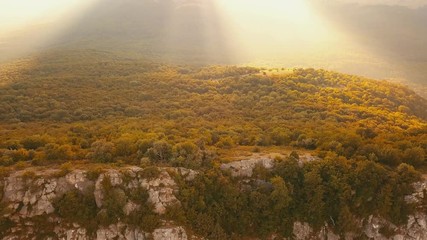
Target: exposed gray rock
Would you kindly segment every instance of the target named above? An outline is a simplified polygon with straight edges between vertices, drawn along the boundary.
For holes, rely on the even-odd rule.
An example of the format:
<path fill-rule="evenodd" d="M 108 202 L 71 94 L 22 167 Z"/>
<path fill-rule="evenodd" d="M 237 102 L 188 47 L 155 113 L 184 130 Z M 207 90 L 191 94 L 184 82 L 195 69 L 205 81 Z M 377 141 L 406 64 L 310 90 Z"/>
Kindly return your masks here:
<path fill-rule="evenodd" d="M 57 233 L 58 239 L 65 240 L 89 240 L 89 238 L 86 229 L 82 228 L 76 228 L 66 229 L 57 227 L 55 230 L 56 235 Z"/>
<path fill-rule="evenodd" d="M 309 224 L 308 223 L 296 222 L 295 221 L 293 228 L 293 234 L 296 240 L 303 240 L 312 239 L 313 234 L 313 230 Z"/>
<path fill-rule="evenodd" d="M 247 159 L 226 163 L 221 165 L 221 170 L 231 170 L 232 177 L 251 177 L 253 173 L 254 168 L 258 165 L 260 165 L 267 169 L 270 169 L 274 167 L 275 160 L 274 159 L 274 155 L 268 156 L 254 155 Z M 319 159 L 318 157 L 314 156 L 309 153 L 304 153 L 299 156 L 299 164 L 302 166 L 304 163 L 314 161 Z M 284 155 L 280 154 L 276 154 L 275 157 L 285 157 Z"/>
<path fill-rule="evenodd" d="M 107 177 L 110 181 L 112 186 L 115 187 L 120 186 L 127 190 L 141 188 L 148 191 L 148 201 L 153 204 L 155 213 L 164 214 L 167 207 L 179 203 L 178 199 L 175 197 L 174 193 L 177 189 L 177 185 L 165 169 L 162 169 L 159 176 L 154 179 L 144 179 L 141 175 L 143 169 L 135 167 L 132 167 L 120 172 L 116 170 L 111 170 L 103 174 L 101 174 L 96 182 L 94 194 L 97 206 L 101 209 L 104 196 L 102 183 Z M 129 178 L 126 184 L 123 180 L 125 175 Z M 126 205 L 127 208 L 131 207 L 128 202 Z"/>
<path fill-rule="evenodd" d="M 122 178 L 124 177 L 117 171 L 115 170 L 109 170 L 99 176 L 95 184 L 95 186 L 94 195 L 97 207 L 100 208 L 102 207 L 103 199 L 104 199 L 103 186 L 103 182 L 108 180 L 109 181 L 110 181 L 112 187 L 118 186 L 122 184 L 123 182 Z"/>
<path fill-rule="evenodd" d="M 177 186 L 174 180 L 170 176 L 167 171 L 163 170 L 158 178 L 150 180 L 147 185 L 149 196 L 148 201 L 152 203 L 155 209 L 154 211 L 159 214 L 164 214 L 168 206 L 171 206 L 176 204 L 180 204 L 178 200 L 174 195 L 174 191 L 177 190 Z"/>
<path fill-rule="evenodd" d="M 55 192 L 57 185 L 57 181 L 53 179 L 48 179 L 43 177 L 35 176 L 34 179 L 29 179 L 22 176 L 22 173 L 16 173 L 5 180 L 4 201 L 9 203 L 8 208 L 12 213 L 17 211 L 19 207 L 19 217 L 24 218 L 32 217 L 47 214 L 53 213 L 54 209 L 51 202 L 56 196 Z"/>
<path fill-rule="evenodd" d="M 187 240 L 188 238 L 185 230 L 181 227 L 164 227 L 166 228 L 162 228 L 156 229 L 153 233 L 153 239 L 156 240 Z"/>
<path fill-rule="evenodd" d="M 197 175 L 199 174 L 198 172 L 191 169 L 189 169 L 180 167 L 178 168 L 173 168 L 174 171 L 175 169 L 177 173 L 184 177 L 186 181 L 190 181 L 194 180 Z"/>
<path fill-rule="evenodd" d="M 92 191 L 101 212 L 104 194 L 102 181 L 108 177 L 113 187 L 117 187 L 123 194 L 128 191 L 139 188 L 147 190 L 149 196 L 147 200 L 153 204 L 156 212 L 160 214 L 165 213 L 167 207 L 176 204 L 180 204 L 174 194 L 179 190 L 177 185 L 168 172 L 174 171 L 182 176 L 185 180 L 190 181 L 196 177 L 198 172 L 182 168 L 161 168 L 159 176 L 153 179 L 147 179 L 143 177 L 143 169 L 136 167 L 130 167 L 117 170 L 109 170 L 103 173 L 94 181 L 87 179 L 85 170 L 75 170 L 63 176 L 51 173 L 54 171 L 38 171 L 36 175 L 25 176 L 23 171 L 14 173 L 0 182 L 0 186 L 3 186 L 3 202 L 7 209 L 4 214 L 17 225 L 10 228 L 7 236 L 0 236 L 0 239 L 33 239 L 39 230 L 32 218 L 36 216 L 45 216 L 49 224 L 53 225 L 56 236 L 50 239 L 85 240 L 100 239 L 116 239 L 143 240 L 147 239 L 164 240 L 185 240 L 189 238 L 183 227 L 175 226 L 171 223 L 165 223 L 163 227 L 157 229 L 152 233 L 147 233 L 140 229 L 131 227 L 121 222 L 105 227 L 101 227 L 91 236 L 83 226 L 63 223 L 55 213 L 53 201 L 68 191 L 75 189 L 83 192 Z M 407 224 L 403 226 L 396 226 L 383 219 L 372 216 L 367 219 L 360 220 L 360 227 L 365 235 L 361 237 L 379 240 L 387 239 L 402 240 L 427 240 L 427 217 L 425 213 L 419 212 L 410 216 Z M 293 229 L 295 239 L 310 239 L 337 240 L 341 238 L 326 226 L 317 232 L 307 223 L 295 222 Z M 226 164 L 222 165 L 222 169 L 232 169 L 234 176 L 252 176 L 253 169 L 258 163 L 269 169 L 274 163 L 272 159 L 266 159 L 260 158 Z M 415 192 L 406 198 L 409 203 L 420 203 L 424 196 L 424 192 L 427 188 L 427 181 L 414 184 Z M 141 206 L 127 199 L 123 208 L 124 214 L 130 214 Z M 394 232 L 394 236 L 388 238 L 381 234 L 384 227 Z M 344 238 L 350 240 L 360 236 L 348 232 Z"/>
<path fill-rule="evenodd" d="M 123 212 L 124 212 L 126 216 L 128 216 L 133 212 L 136 210 L 140 209 L 141 206 L 131 201 L 128 201 L 125 206 L 124 205 Z"/>
<path fill-rule="evenodd" d="M 424 197 L 424 190 L 427 190 L 427 181 L 422 181 L 413 184 L 414 190 L 415 190 L 414 193 L 405 197 L 405 201 L 408 203 L 412 203 L 416 204 L 421 202 Z"/>
<path fill-rule="evenodd" d="M 66 183 L 83 192 L 84 192 L 88 190 L 92 187 L 94 186 L 94 182 L 87 179 L 86 175 L 86 171 L 80 170 L 74 170 L 66 175 L 65 177 Z"/>
<path fill-rule="evenodd" d="M 260 158 L 254 158 L 246 160 L 237 161 L 224 164 L 221 165 L 221 169 L 224 170 L 231 170 L 231 173 L 233 177 L 251 177 L 253 173 L 254 168 L 258 165 L 261 165 L 266 168 L 269 169 L 273 168 L 274 164 L 274 160 L 270 158 L 266 157 L 262 157 Z"/>

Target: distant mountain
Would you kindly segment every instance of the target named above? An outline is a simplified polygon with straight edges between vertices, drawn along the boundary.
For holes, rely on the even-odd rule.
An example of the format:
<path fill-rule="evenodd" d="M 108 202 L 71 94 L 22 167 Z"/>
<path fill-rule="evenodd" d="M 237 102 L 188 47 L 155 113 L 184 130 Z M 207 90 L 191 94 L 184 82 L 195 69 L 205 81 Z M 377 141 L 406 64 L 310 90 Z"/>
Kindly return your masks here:
<path fill-rule="evenodd" d="M 322 13 L 323 17 L 336 26 L 337 26 L 350 37 L 387 60 L 398 68 L 402 69 L 402 74 L 398 74 L 402 77 L 414 80 L 425 85 L 427 84 L 426 72 L 427 60 L 427 21 L 427 7 L 411 8 L 400 6 L 380 5 L 381 1 L 377 1 L 378 5 L 344 4 L 328 3 L 316 4 L 317 10 Z"/>
<path fill-rule="evenodd" d="M 427 4 L 425 0 L 336 0 L 337 2 L 346 3 L 355 3 L 363 5 L 384 5 L 399 6 L 403 6 L 415 8 L 419 7 L 426 6 Z"/>
<path fill-rule="evenodd" d="M 242 54 L 233 51 L 239 43 L 227 28 L 228 22 L 219 15 L 221 11 L 214 6 L 213 1 L 135 0 L 116 1 L 112 0 L 102 0 L 85 12 L 71 25 L 60 31 L 53 25 L 38 25 L 28 30 L 17 33 L 11 37 L 0 39 L 1 60 L 8 60 L 20 53 L 22 57 L 29 52 L 37 53 L 41 50 L 52 49 L 91 49 L 116 52 L 126 56 L 142 57 L 172 63 L 201 64 L 234 64 L 295 67 L 309 67 L 322 68 L 383 79 L 396 79 L 400 81 L 413 82 L 426 86 L 427 64 L 427 7 L 413 8 L 385 5 L 383 1 L 376 1 L 379 5 L 361 5 L 342 0 L 340 4 L 330 1 L 313 1 L 316 12 L 348 40 L 326 42 L 315 46 L 310 40 L 301 43 L 298 47 L 274 37 L 275 32 L 260 36 L 252 36 L 258 41 Z M 294 43 L 300 43 L 298 33 L 290 32 L 288 38 L 295 39 Z M 254 41 L 249 33 L 242 41 Z M 277 29 L 278 36 L 290 29 Z"/>
<path fill-rule="evenodd" d="M 220 25 L 216 21 L 214 8 L 209 7 L 210 3 L 200 4 L 191 4 L 191 1 L 179 1 L 167 0 L 163 1 L 143 0 L 139 1 L 131 0 L 119 1 L 105 0 L 100 2 L 84 15 L 70 28 L 50 44 L 54 46 L 83 49 L 89 48 L 118 51 L 142 55 L 146 57 L 158 57 L 164 60 L 182 60 L 194 62 L 227 62 L 227 51 L 225 37 Z"/>

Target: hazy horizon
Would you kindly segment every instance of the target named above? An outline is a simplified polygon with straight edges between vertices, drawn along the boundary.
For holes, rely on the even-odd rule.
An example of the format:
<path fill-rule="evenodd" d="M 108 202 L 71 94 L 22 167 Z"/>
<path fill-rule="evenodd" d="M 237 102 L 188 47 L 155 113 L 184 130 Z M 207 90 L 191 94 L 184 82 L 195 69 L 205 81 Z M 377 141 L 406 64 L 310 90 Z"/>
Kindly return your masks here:
<path fill-rule="evenodd" d="M 57 1 L 45 0 L 35 3 L 27 0 L 11 1 L 3 0 L 0 21 L 8 23 L 0 27 L 0 49 L 3 53 L 0 60 L 7 61 L 18 57 L 22 57 L 52 49 L 95 49 L 139 57 L 152 58 L 168 62 L 208 64 L 230 64 L 275 67 L 307 67 L 322 68 L 383 79 L 405 79 L 420 83 L 427 84 L 424 74 L 427 63 L 427 48 L 424 44 L 427 40 L 427 9 L 422 1 L 392 1 L 380 0 L 376 1 L 348 0 L 325 1 L 321 0 L 290 0 L 286 1 L 276 0 L 261 1 L 255 0 L 148 0 L 138 1 L 134 0 L 118 1 L 107 0 L 73 1 L 63 0 Z"/>

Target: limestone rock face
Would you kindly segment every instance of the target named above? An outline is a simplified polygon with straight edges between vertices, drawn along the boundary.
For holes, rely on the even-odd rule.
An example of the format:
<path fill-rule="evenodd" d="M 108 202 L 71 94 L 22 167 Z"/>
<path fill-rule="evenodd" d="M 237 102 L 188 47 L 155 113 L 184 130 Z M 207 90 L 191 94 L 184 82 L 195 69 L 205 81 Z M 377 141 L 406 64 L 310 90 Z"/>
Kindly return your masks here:
<path fill-rule="evenodd" d="M 70 240 L 89 240 L 88 234 L 85 228 L 74 228 L 68 229 L 60 228 L 56 228 L 55 231 L 59 239 Z"/>
<path fill-rule="evenodd" d="M 254 169 L 257 165 L 261 165 L 265 168 L 269 169 L 273 167 L 274 165 L 274 160 L 270 158 L 266 157 L 267 158 L 253 158 L 253 159 L 237 161 L 221 165 L 221 169 L 224 170 L 231 170 L 231 172 L 232 176 L 237 177 L 250 177 L 253 175 L 253 171 Z"/>
<path fill-rule="evenodd" d="M 133 229 L 128 227 L 124 224 L 120 223 L 116 224 L 113 224 L 108 227 L 99 229 L 96 233 L 96 240 L 145 240 L 149 234 L 142 231 L 143 230 L 137 229 Z"/>
<path fill-rule="evenodd" d="M 55 235 L 52 239 L 83 240 L 97 239 L 102 240 L 114 239 L 133 240 L 144 240 L 156 236 L 156 239 L 188 239 L 185 230 L 181 227 L 164 227 L 152 233 L 147 233 L 140 229 L 131 227 L 121 222 L 105 227 L 101 227 L 93 233 L 89 233 L 83 226 L 64 224 L 61 219 L 55 216 L 54 200 L 73 190 L 77 190 L 87 194 L 93 193 L 99 211 L 103 210 L 104 191 L 102 182 L 108 178 L 112 187 L 118 187 L 120 191 L 124 193 L 139 188 L 146 190 L 148 194 L 148 201 L 154 205 L 154 211 L 159 214 L 165 213 L 167 207 L 171 205 L 180 204 L 175 194 L 178 190 L 177 184 L 167 171 L 172 169 L 163 168 L 157 177 L 149 179 L 143 177 L 143 168 L 131 167 L 120 169 L 110 169 L 99 175 L 95 181 L 89 180 L 85 170 L 74 170 L 66 174 L 53 170 L 41 170 L 36 172 L 21 171 L 15 172 L 0 182 L 0 188 L 3 192 L 1 201 L 5 204 L 6 210 L 4 216 L 13 221 L 14 225 L 5 236 L 0 236 L 0 239 L 33 239 L 40 234 L 40 228 L 49 228 L 50 233 Z M 141 207 L 127 198 L 122 211 L 127 215 Z M 191 169 L 173 170 L 179 174 L 183 173 L 187 179 L 194 179 L 197 173 Z M 33 222 L 33 218 L 38 216 L 48 219 L 47 226 L 39 226 Z"/>
<path fill-rule="evenodd" d="M 256 166 L 260 165 L 267 169 L 270 169 L 274 167 L 274 163 L 275 161 L 273 156 L 263 156 L 255 155 L 247 159 L 223 164 L 221 166 L 221 170 L 231 170 L 232 177 L 252 177 L 253 171 Z M 301 167 L 305 163 L 313 161 L 318 160 L 318 157 L 313 156 L 309 153 L 305 153 L 300 155 L 298 161 Z M 277 156 L 284 157 L 283 155 L 275 155 Z"/>
<path fill-rule="evenodd" d="M 120 171 L 115 170 L 111 170 L 105 173 L 101 174 L 96 182 L 94 194 L 97 206 L 102 209 L 104 195 L 102 187 L 102 182 L 107 178 L 109 179 L 112 187 L 121 186 L 126 190 L 130 190 L 140 188 L 147 190 L 149 195 L 148 201 L 153 204 L 155 213 L 164 214 L 167 207 L 176 204 L 180 204 L 174 193 L 177 189 L 177 185 L 165 169 L 162 169 L 158 177 L 153 179 L 144 179 L 142 176 L 142 169 L 134 167 Z M 131 206 L 132 204 L 128 202 L 125 207 L 127 210 L 132 209 L 136 209 L 136 206 Z M 126 177 L 129 180 L 126 183 L 122 180 Z"/>
<path fill-rule="evenodd" d="M 380 231 L 383 227 L 393 231 L 396 234 L 391 238 L 396 240 L 405 239 L 417 239 L 415 240 L 427 239 L 427 215 L 422 212 L 418 212 L 413 215 L 408 216 L 408 223 L 404 226 L 396 226 L 382 219 L 371 216 L 367 219 L 366 223 L 364 226 L 364 232 L 367 237 L 380 240 L 385 239 L 390 239 L 381 234 Z M 414 193 L 405 197 L 405 200 L 409 203 L 419 203 L 423 199 L 424 195 L 424 191 L 427 190 L 427 180 L 414 183 Z"/>
<path fill-rule="evenodd" d="M 169 206 L 180 203 L 174 194 L 174 191 L 177 190 L 177 186 L 174 181 L 166 171 L 162 171 L 159 177 L 148 182 L 147 185 L 149 196 L 148 201 L 154 204 L 155 212 L 159 214 L 164 214 L 167 206 Z"/>
<path fill-rule="evenodd" d="M 9 203 L 8 208 L 10 212 L 18 212 L 19 216 L 25 218 L 37 216 L 45 214 L 50 214 L 54 212 L 54 209 L 51 202 L 60 190 L 56 191 L 58 185 L 56 180 L 41 178 L 37 178 L 32 181 L 18 174 L 15 174 L 6 179 L 4 186 L 4 201 Z"/>
<path fill-rule="evenodd" d="M 156 229 L 153 233 L 153 239 L 156 240 L 186 240 L 188 239 L 187 235 L 185 231 L 182 227 L 169 227 L 167 228 L 162 228 Z"/>
<path fill-rule="evenodd" d="M 75 170 L 65 176 L 66 183 L 83 192 L 84 192 L 92 187 L 93 187 L 93 181 L 88 180 L 86 176 L 86 172 L 82 170 Z"/>
<path fill-rule="evenodd" d="M 393 239 L 427 239 L 427 216 L 423 213 L 417 213 L 414 215 L 410 215 L 406 226 L 401 226 L 399 227 L 385 221 L 371 216 L 368 220 L 365 226 L 364 232 L 368 237 L 373 239 L 384 240 L 389 239 L 380 233 L 380 229 L 384 227 L 393 230 L 394 234 Z"/>
<path fill-rule="evenodd" d="M 180 167 L 178 168 L 174 168 L 175 172 L 179 174 L 184 177 L 186 181 L 190 181 L 194 180 L 199 173 L 197 171 L 190 169 Z"/>
<path fill-rule="evenodd" d="M 295 222 L 293 228 L 293 233 L 294 235 L 296 240 L 302 240 L 311 239 L 313 232 L 313 230 L 309 224 L 300 222 Z"/>
<path fill-rule="evenodd" d="M 1 240 L 37 239 L 43 229 L 49 232 L 46 239 L 83 240 L 107 240 L 111 239 L 142 240 L 150 239 L 159 240 L 178 240 L 197 239 L 193 236 L 188 236 L 184 228 L 180 226 L 175 226 L 173 222 L 162 222 L 162 226 L 151 233 L 145 232 L 141 229 L 127 225 L 121 221 L 106 227 L 99 227 L 90 232 L 83 226 L 64 222 L 56 212 L 54 201 L 69 191 L 80 191 L 86 194 L 93 194 L 99 212 L 104 211 L 103 207 L 105 192 L 103 185 L 103 181 L 108 179 L 113 187 L 119 190 L 125 197 L 123 208 L 123 212 L 126 216 L 139 209 L 142 205 L 126 197 L 126 192 L 138 189 L 146 190 L 148 194 L 148 202 L 153 204 L 155 212 L 162 216 L 165 212 L 168 206 L 180 204 L 175 195 L 179 191 L 178 186 L 171 175 L 180 174 L 185 181 L 192 181 L 199 173 L 193 170 L 181 168 L 159 168 L 158 176 L 148 178 L 144 176 L 144 169 L 136 167 L 128 167 L 126 168 L 106 170 L 95 179 L 87 177 L 87 172 L 83 170 L 75 170 L 65 174 L 54 170 L 41 170 L 30 174 L 26 171 L 18 171 L 1 180 L 0 185 L 2 216 L 13 222 L 5 236 L 0 236 Z M 344 234 L 345 238 L 336 234 L 326 225 L 317 232 L 308 223 L 300 222 L 295 222 L 293 226 L 294 239 L 303 240 L 312 240 L 367 239 L 384 240 L 388 239 L 399 240 L 427 240 L 427 214 L 421 211 L 413 215 L 408 216 L 408 223 L 403 226 L 396 226 L 383 219 L 372 216 L 366 219 L 360 219 L 357 227 L 358 232 Z M 234 176 L 252 177 L 254 167 L 258 164 L 262 164 L 265 168 L 271 168 L 274 163 L 272 159 L 257 158 L 245 161 L 240 161 L 221 165 L 222 169 L 227 170 L 231 169 Z M 415 192 L 404 199 L 409 203 L 421 203 L 427 188 L 427 180 L 414 184 Z M 385 227 L 393 235 L 387 237 L 382 234 Z M 39 217 L 47 220 L 42 226 L 37 221 Z M 243 181 L 252 181 L 247 178 Z"/>

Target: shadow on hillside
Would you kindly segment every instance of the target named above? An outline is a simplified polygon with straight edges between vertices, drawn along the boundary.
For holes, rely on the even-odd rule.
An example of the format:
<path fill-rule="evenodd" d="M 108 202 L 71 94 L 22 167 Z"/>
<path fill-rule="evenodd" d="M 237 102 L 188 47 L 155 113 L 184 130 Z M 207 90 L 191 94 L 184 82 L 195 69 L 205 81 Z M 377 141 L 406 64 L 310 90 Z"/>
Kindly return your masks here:
<path fill-rule="evenodd" d="M 219 17 L 215 5 L 212 1 L 192 1 L 184 2 L 168 0 L 163 1 L 143 0 L 128 0 L 124 1 L 104 0 L 99 2 L 83 16 L 69 29 L 53 42 L 58 48 L 83 49 L 95 49 L 122 53 L 132 56 L 142 57 L 160 60 L 164 62 L 180 62 L 200 64 L 211 64 L 220 63 L 225 64 L 231 61 L 230 49 L 226 38 L 227 34 Z"/>

